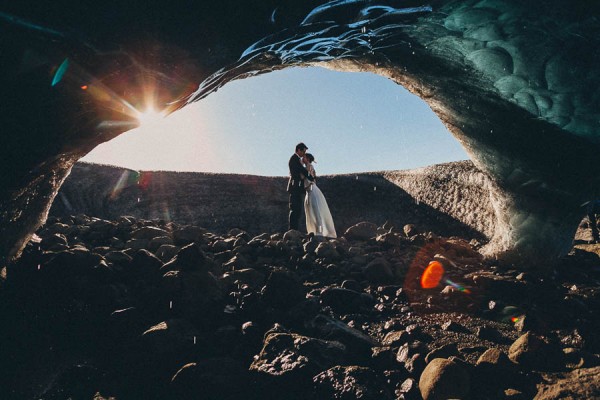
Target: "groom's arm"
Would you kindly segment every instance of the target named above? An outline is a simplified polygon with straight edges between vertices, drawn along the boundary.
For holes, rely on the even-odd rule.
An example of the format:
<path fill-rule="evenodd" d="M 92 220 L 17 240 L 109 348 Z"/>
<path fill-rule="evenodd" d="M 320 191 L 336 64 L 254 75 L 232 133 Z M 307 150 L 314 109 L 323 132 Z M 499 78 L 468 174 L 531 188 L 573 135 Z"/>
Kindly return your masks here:
<path fill-rule="evenodd" d="M 311 181 L 315 180 L 314 179 L 309 173 L 307 169 L 303 167 L 298 157 L 293 157 L 290 161 L 289 167 L 292 174 L 302 175 Z"/>

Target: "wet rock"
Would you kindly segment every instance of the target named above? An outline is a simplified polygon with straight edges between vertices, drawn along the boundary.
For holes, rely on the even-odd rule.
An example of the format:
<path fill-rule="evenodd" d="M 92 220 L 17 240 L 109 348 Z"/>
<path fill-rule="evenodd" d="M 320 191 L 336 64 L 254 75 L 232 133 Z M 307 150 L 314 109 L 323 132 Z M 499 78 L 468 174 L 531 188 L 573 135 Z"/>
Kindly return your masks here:
<path fill-rule="evenodd" d="M 470 378 L 467 372 L 461 367 L 455 363 L 446 359 L 439 358 L 431 361 L 424 370 L 419 380 L 419 387 L 423 400 L 437 400 L 458 399 L 465 398 L 468 394 L 470 390 Z"/>
<path fill-rule="evenodd" d="M 355 366 L 336 366 L 317 375 L 313 378 L 315 394 L 317 398 L 330 399 L 340 399 L 349 400 L 353 399 L 376 400 L 385 400 L 393 398 L 385 386 L 370 368 Z"/>
<path fill-rule="evenodd" d="M 535 400 L 581 399 L 595 399 L 600 398 L 600 379 L 597 378 L 600 376 L 600 367 L 573 370 L 569 373 L 553 376 L 546 376 L 546 382 L 538 385 L 538 391 L 534 399 Z"/>

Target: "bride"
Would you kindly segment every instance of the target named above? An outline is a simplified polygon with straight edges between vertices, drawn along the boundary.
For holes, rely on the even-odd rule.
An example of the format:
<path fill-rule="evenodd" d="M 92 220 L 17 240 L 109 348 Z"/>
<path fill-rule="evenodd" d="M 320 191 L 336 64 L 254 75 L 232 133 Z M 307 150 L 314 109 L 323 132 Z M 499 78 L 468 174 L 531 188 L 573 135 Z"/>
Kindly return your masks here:
<path fill-rule="evenodd" d="M 311 181 L 307 179 L 303 180 L 306 191 L 305 204 L 304 202 L 307 232 L 320 236 L 333 238 L 337 237 L 332 217 L 328 206 L 324 196 L 320 189 L 316 186 L 316 176 L 314 168 L 312 164 L 314 161 L 314 156 L 307 152 L 302 159 L 308 172 L 315 180 Z"/>

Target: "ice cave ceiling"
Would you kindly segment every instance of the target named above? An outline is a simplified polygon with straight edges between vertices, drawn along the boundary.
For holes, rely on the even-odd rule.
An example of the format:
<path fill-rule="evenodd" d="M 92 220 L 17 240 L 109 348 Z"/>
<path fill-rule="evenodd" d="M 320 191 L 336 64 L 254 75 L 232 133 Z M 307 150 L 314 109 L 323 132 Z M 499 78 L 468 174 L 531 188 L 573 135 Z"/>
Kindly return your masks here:
<path fill-rule="evenodd" d="M 185 1 L 73 2 L 60 0 L 43 4 L 27 0 L 0 7 L 0 118 L 2 125 L 0 196 L 0 258 L 14 257 L 36 228 L 44 221 L 48 208 L 74 162 L 98 145 L 135 126 L 136 110 L 140 110 L 152 86 L 155 101 L 172 110 L 202 98 L 229 81 L 292 66 L 319 65 L 346 71 L 369 71 L 388 77 L 424 99 L 468 152 L 475 164 L 490 177 L 490 193 L 496 212 L 496 230 L 486 251 L 491 255 L 549 259 L 567 251 L 582 214 L 581 203 L 600 196 L 600 107 L 599 80 L 600 4 L 588 1 L 433 0 L 429 2 L 368 0 L 307 1 L 303 0 L 257 0 Z"/>

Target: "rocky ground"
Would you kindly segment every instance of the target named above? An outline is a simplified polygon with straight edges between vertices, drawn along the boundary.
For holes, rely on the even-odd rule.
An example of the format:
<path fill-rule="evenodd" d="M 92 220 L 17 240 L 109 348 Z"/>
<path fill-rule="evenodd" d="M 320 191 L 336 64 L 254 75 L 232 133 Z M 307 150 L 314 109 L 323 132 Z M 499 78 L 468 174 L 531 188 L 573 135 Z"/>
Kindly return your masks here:
<path fill-rule="evenodd" d="M 220 235 L 195 226 L 125 217 L 110 221 L 81 215 L 49 219 L 18 261 L 4 269 L 0 289 L 0 344 L 0 397 L 4 399 L 410 399 L 600 399 L 600 258 L 580 247 L 542 272 L 531 271 L 527 265 L 506 265 L 480 257 L 478 241 L 443 237 L 411 225 L 398 227 L 361 222 L 334 240 L 324 240 L 294 231 L 253 236 L 237 228 Z M 434 260 L 443 267 L 443 275 L 422 280 L 426 267 Z"/>

